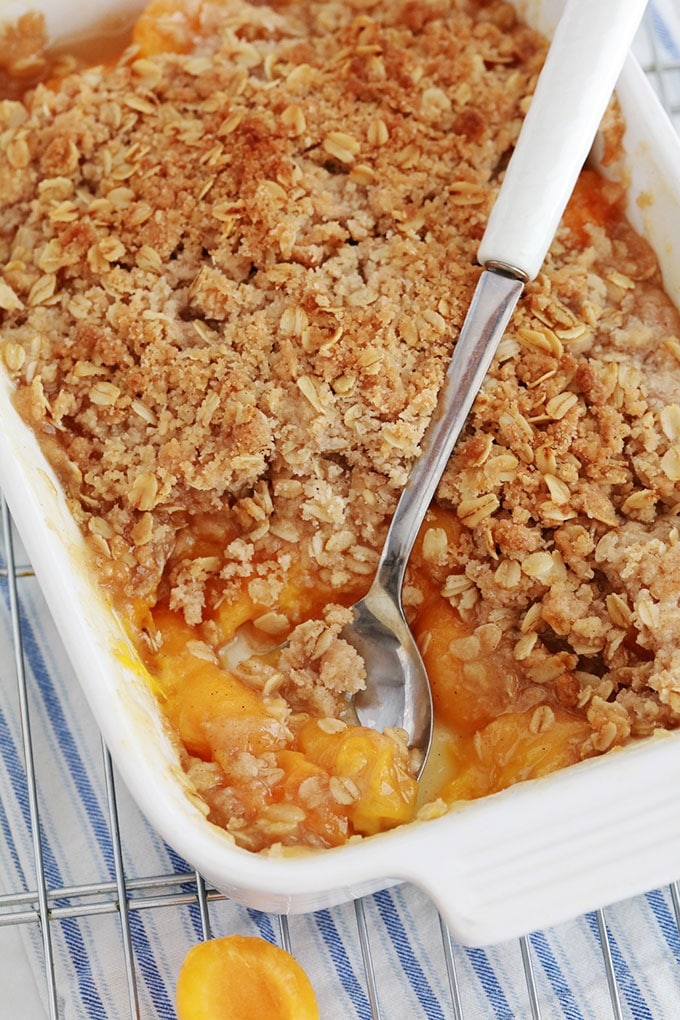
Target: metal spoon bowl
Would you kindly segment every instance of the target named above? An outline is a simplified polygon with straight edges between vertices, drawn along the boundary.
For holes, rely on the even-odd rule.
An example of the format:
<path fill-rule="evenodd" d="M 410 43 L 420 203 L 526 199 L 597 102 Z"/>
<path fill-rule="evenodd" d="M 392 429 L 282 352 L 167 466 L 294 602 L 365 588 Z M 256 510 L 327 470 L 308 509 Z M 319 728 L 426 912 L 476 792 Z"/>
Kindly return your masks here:
<path fill-rule="evenodd" d="M 381 731 L 391 726 L 397 726 L 406 731 L 409 746 L 420 756 L 414 763 L 419 775 L 424 766 L 432 735 L 433 715 L 431 692 L 426 669 L 418 647 L 398 601 L 380 586 L 374 584 L 369 593 L 353 607 L 354 619 L 344 630 L 343 635 L 357 650 L 366 664 L 368 680 L 366 688 L 355 695 L 352 706 L 361 725 Z"/>

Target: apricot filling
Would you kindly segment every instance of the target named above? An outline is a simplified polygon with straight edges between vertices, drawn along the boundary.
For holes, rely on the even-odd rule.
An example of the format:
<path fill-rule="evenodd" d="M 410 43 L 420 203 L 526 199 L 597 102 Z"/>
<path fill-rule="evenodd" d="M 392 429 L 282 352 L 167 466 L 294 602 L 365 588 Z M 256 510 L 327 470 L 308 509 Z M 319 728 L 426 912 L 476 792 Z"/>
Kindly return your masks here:
<path fill-rule="evenodd" d="M 340 844 L 353 834 L 371 835 L 413 818 L 417 786 L 409 768 L 408 750 L 400 733 L 384 734 L 351 725 L 336 717 L 315 718 L 305 711 L 291 712 L 289 703 L 277 691 L 284 674 L 263 659 L 245 660 L 250 671 L 225 669 L 210 646 L 177 614 L 160 610 L 153 613 L 158 651 L 147 658 L 148 667 L 158 684 L 164 710 L 185 751 L 196 763 L 191 771 L 210 778 L 211 817 L 251 849 L 258 850 L 273 844 L 327 847 Z M 323 651 L 316 659 L 323 671 Z M 337 641 L 332 631 L 326 630 L 331 642 Z"/>
<path fill-rule="evenodd" d="M 305 585 L 300 560 L 266 613 L 289 622 L 300 616 L 300 624 L 288 633 L 285 651 L 267 650 L 271 638 L 253 626 L 266 610 L 243 591 L 234 603 L 218 605 L 214 619 L 190 627 L 181 614 L 157 606 L 151 611 L 154 633 L 153 650 L 145 650 L 145 662 L 156 682 L 165 713 L 190 761 L 189 773 L 208 793 L 212 818 L 247 848 L 339 845 L 354 835 L 372 835 L 413 819 L 422 803 L 403 734 L 374 732 L 347 722 L 352 713 L 346 696 L 326 702 L 330 714 L 318 718 L 311 709 L 322 697 L 324 663 L 330 657 L 334 667 L 347 656 L 349 669 L 361 675 L 361 662 L 337 634 L 344 617 L 342 606 L 325 604 L 331 593 L 315 590 L 311 563 Z M 437 752 L 422 781 L 428 803 L 438 799 L 447 803 L 482 796 L 580 760 L 591 728 L 583 718 L 559 705 L 552 694 L 538 699 L 532 691 L 528 707 L 518 711 L 525 682 L 518 664 L 498 652 L 499 630 L 489 623 L 473 630 L 441 594 L 423 552 L 434 530 L 450 539 L 460 534 L 456 516 L 440 507 L 429 515 L 411 565 L 412 584 L 421 594 L 411 622 L 431 679 L 437 723 Z M 355 592 L 334 592 L 348 603 Z"/>

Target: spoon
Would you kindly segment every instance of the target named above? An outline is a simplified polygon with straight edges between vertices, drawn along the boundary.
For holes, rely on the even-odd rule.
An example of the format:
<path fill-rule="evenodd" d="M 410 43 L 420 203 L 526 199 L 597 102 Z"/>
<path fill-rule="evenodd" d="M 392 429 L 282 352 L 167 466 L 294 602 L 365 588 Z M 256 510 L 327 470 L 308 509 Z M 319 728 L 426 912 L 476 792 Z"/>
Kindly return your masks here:
<path fill-rule="evenodd" d="M 568 0 L 554 35 L 536 90 L 478 250 L 478 260 L 483 269 L 454 350 L 434 413 L 392 519 L 373 582 L 366 596 L 353 606 L 353 619 L 343 628 L 342 637 L 358 650 L 366 666 L 366 689 L 354 696 L 354 708 L 360 724 L 381 731 L 392 726 L 406 730 L 408 745 L 418 756 L 419 775 L 427 758 L 432 738 L 433 704 L 426 668 L 403 611 L 401 593 L 407 563 L 422 521 L 525 284 L 538 274 L 601 120 L 647 2 L 639 0 Z"/>

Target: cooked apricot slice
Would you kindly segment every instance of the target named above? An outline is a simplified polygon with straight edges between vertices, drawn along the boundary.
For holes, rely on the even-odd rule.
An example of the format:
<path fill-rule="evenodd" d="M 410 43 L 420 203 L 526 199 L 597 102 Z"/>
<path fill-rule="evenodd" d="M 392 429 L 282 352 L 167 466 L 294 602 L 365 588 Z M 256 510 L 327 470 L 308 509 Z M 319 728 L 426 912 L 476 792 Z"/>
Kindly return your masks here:
<path fill-rule="evenodd" d="M 222 602 L 214 614 L 214 621 L 218 627 L 222 642 L 228 642 L 243 624 L 253 622 L 257 630 L 267 617 L 280 615 L 284 623 L 284 630 L 271 635 L 281 639 L 296 625 L 306 620 L 322 617 L 325 608 L 331 603 L 349 606 L 364 594 L 367 586 L 361 579 L 344 588 L 332 589 L 320 583 L 316 570 L 302 550 L 299 557 L 288 569 L 275 599 L 268 596 L 267 604 L 257 602 L 250 594 L 247 580 L 237 598 Z"/>
<path fill-rule="evenodd" d="M 351 725 L 330 733 L 323 721 L 309 720 L 302 728 L 298 737 L 300 748 L 306 757 L 320 766 L 336 781 L 332 788 L 339 803 L 346 805 L 347 815 L 355 831 L 364 835 L 371 835 L 413 819 L 417 789 L 416 781 L 408 772 L 406 751 L 389 735 Z"/>
<path fill-rule="evenodd" d="M 148 57 L 162 53 L 188 53 L 192 48 L 199 33 L 200 15 L 203 0 L 151 0 L 139 16 L 133 31 L 133 41 L 139 48 L 140 55 Z"/>
<path fill-rule="evenodd" d="M 608 180 L 595 171 L 585 170 L 579 176 L 572 195 L 563 215 L 563 223 L 569 230 L 576 244 L 583 247 L 590 242 L 589 226 L 598 226 L 605 227 L 613 220 L 621 215 L 624 195 L 620 185 Z"/>
<path fill-rule="evenodd" d="M 265 612 L 264 607 L 258 607 L 249 594 L 246 587 L 239 594 L 238 598 L 223 602 L 214 613 L 214 621 L 219 629 L 220 643 L 225 644 L 229 642 L 243 625 L 254 620 Z"/>
<path fill-rule="evenodd" d="M 450 604 L 440 596 L 427 602 L 418 614 L 413 626 L 414 634 L 422 652 L 423 658 L 430 680 L 436 717 L 456 733 L 463 735 L 472 734 L 496 717 L 510 705 L 516 686 L 512 671 L 500 668 L 496 657 L 487 652 Z"/>
<path fill-rule="evenodd" d="M 232 752 L 247 751 L 257 755 L 283 745 L 281 724 L 267 711 L 267 707 L 260 695 L 213 660 L 208 647 L 203 647 L 196 633 L 187 625 L 179 614 L 159 611 L 154 614 L 154 624 L 163 639 L 151 670 L 159 681 L 164 697 L 164 708 L 169 719 L 189 753 L 207 760 L 214 759 L 220 750 L 228 747 Z"/>
<path fill-rule="evenodd" d="M 338 846 L 345 842 L 350 833 L 346 810 L 330 793 L 330 777 L 324 769 L 310 760 L 300 751 L 285 749 L 276 754 L 277 765 L 284 771 L 284 777 L 275 792 L 280 801 L 300 806 L 306 814 L 300 825 L 306 836 L 305 842 L 311 845 L 323 847 Z"/>
<path fill-rule="evenodd" d="M 233 935 L 196 944 L 187 954 L 179 973 L 176 988 L 176 1010 L 178 1020 L 286 1020 L 319 1020 L 319 1010 L 314 990 L 306 973 L 292 955 L 277 946 L 257 937 Z"/>
<path fill-rule="evenodd" d="M 581 747 L 592 731 L 589 724 L 564 710 L 545 705 L 525 711 L 508 713 L 494 720 L 473 736 L 453 741 L 450 745 L 451 765 L 457 775 L 443 790 L 443 798 L 449 803 L 459 800 L 472 799 L 502 790 L 520 781 L 536 778 L 582 760 Z"/>

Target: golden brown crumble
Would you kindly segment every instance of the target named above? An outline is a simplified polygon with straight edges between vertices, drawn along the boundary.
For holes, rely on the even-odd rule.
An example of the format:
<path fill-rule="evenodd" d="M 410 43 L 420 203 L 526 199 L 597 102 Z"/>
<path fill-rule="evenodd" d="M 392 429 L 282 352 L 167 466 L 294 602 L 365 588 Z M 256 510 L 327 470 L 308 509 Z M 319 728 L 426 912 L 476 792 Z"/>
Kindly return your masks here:
<path fill-rule="evenodd" d="M 77 513 L 115 560 L 129 566 L 129 589 L 146 595 L 162 583 L 191 620 L 199 619 L 209 579 L 238 580 L 243 561 L 256 556 L 264 577 L 300 543 L 309 543 L 323 579 L 341 586 L 351 574 L 370 575 L 384 527 L 430 414 L 450 347 L 449 330 L 460 318 L 475 277 L 474 254 L 498 174 L 519 129 L 523 98 L 532 90 L 544 45 L 501 4 L 461 6 L 449 23 L 450 4 L 398 4 L 375 19 L 362 12 L 365 4 L 285 4 L 278 10 L 234 2 L 207 8 L 223 23 L 204 56 L 127 57 L 114 70 L 92 70 L 66 78 L 56 92 L 40 87 L 22 103 L 3 103 L 4 148 L 0 162 L 5 360 L 19 382 L 21 409 L 63 453 Z M 195 557 L 187 520 L 217 514 L 217 528 L 233 527 L 235 544 L 218 557 Z"/>
<path fill-rule="evenodd" d="M 56 465 L 104 575 L 116 579 L 129 601 L 164 602 L 202 630 L 207 656 L 216 611 L 244 596 L 264 609 L 254 624 L 263 636 L 277 640 L 302 620 L 278 603 L 299 561 L 312 565 L 297 581 L 331 591 L 359 591 L 372 576 L 385 528 L 420 442 L 477 276 L 475 252 L 545 53 L 545 43 L 499 1 L 440 0 L 250 3 L 187 3 L 196 16 L 191 52 L 141 54 L 132 47 L 114 68 L 86 70 L 0 106 L 0 321 L 4 361 L 17 386 L 17 404 Z M 588 215 L 567 215 L 537 280 L 528 286 L 439 488 L 436 502 L 456 513 L 456 541 L 434 520 L 423 536 L 421 557 L 467 629 L 448 649 L 471 673 L 489 658 L 513 680 L 513 707 L 531 709 L 531 733 L 549 731 L 558 707 L 588 720 L 590 733 L 577 754 L 584 757 L 680 720 L 680 615 L 678 611 L 680 470 L 680 325 L 650 248 L 623 219 L 621 190 L 585 174 L 581 188 Z M 341 698 L 362 682 L 356 655 L 338 638 L 344 610 L 330 606 L 324 620 L 302 622 L 281 660 L 252 669 L 248 683 L 285 700 L 293 711 L 335 717 Z M 217 765 L 192 757 L 186 766 L 230 832 L 239 830 L 238 809 Z M 238 765 L 257 782 L 278 782 L 274 758 L 266 754 Z M 260 823 L 289 832 L 301 818 L 281 813 Z M 413 616 L 424 596 L 409 576 L 405 596 Z M 608 149 L 615 150 L 622 124 L 611 111 Z M 352 800 L 353 790 L 336 782 L 332 796 Z"/>

